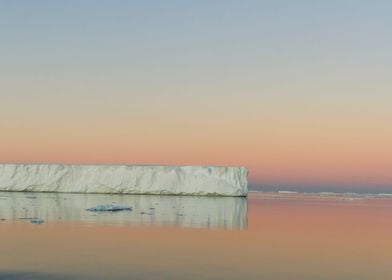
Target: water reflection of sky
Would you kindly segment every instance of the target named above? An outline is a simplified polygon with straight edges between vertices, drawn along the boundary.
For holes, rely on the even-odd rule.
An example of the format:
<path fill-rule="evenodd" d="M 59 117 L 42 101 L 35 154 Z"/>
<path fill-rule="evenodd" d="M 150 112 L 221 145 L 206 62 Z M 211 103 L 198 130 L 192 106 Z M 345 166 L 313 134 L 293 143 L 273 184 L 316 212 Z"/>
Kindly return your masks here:
<path fill-rule="evenodd" d="M 93 224 L 140 225 L 165 226 L 217 229 L 245 229 L 247 225 L 247 198 L 233 197 L 208 197 L 174 196 L 134 195 L 75 194 L 57 193 L 33 193 L 1 192 L 0 197 L 0 220 L 11 223 L 38 222 L 50 223 L 55 222 L 79 222 Z M 132 207 L 132 211 L 110 212 L 96 212 L 86 211 L 86 209 L 99 205 L 114 204 Z"/>
<path fill-rule="evenodd" d="M 334 279 L 355 280 L 392 280 L 391 260 L 392 256 L 392 199 L 343 196 L 321 196 L 298 194 L 266 194 L 250 193 L 248 199 L 190 197 L 120 196 L 95 195 L 0 193 L 0 217 L 10 217 L 5 221 L 0 221 L 0 279 L 150 279 L 197 280 L 201 279 L 232 280 L 244 279 L 251 280 L 267 279 L 318 280 Z M 83 209 L 100 204 L 112 203 L 134 206 L 133 212 L 96 215 Z M 31 215 L 36 214 L 46 221 L 41 225 L 35 225 L 26 220 L 19 220 L 21 214 Z M 243 223 L 247 230 L 224 230 L 224 220 L 227 225 L 237 226 Z M 154 215 L 139 214 L 150 210 L 160 211 Z M 177 216 L 180 210 L 188 216 Z M 28 202 L 27 212 L 22 211 Z M 216 230 L 205 229 L 208 225 Z"/>

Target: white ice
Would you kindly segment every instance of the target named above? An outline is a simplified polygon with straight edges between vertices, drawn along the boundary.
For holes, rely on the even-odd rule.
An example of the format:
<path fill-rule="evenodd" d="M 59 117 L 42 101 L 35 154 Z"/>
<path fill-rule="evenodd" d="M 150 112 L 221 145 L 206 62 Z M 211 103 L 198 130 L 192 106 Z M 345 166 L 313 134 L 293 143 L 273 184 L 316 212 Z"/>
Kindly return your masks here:
<path fill-rule="evenodd" d="M 50 164 L 0 164 L 0 191 L 18 191 L 51 192 L 98 193 L 150 194 L 195 195 L 240 196 L 246 196 L 248 192 L 247 181 L 248 170 L 244 167 L 185 166 L 111 165 L 72 165 Z"/>

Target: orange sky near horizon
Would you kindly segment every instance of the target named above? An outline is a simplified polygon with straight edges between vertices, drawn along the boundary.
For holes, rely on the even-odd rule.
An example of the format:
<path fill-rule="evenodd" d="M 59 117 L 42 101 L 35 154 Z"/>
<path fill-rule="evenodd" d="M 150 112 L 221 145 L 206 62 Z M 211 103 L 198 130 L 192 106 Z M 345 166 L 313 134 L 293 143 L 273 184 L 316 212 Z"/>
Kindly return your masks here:
<path fill-rule="evenodd" d="M 157 118 L 138 121 L 143 118 L 127 119 L 117 123 L 114 119 L 98 120 L 63 120 L 53 119 L 36 121 L 37 119 L 1 122 L 2 130 L 0 152 L 2 163 L 102 163 L 200 165 L 240 165 L 250 167 L 250 183 L 261 185 L 295 185 L 316 186 L 322 184 L 327 186 L 380 187 L 390 186 L 391 181 L 392 151 L 388 146 L 392 141 L 392 135 L 385 129 L 382 138 L 379 133 L 386 124 L 378 123 L 379 127 L 368 124 L 355 127 L 356 123 L 335 123 L 310 120 L 282 120 L 279 126 L 276 121 L 261 121 L 256 118 L 248 119 L 211 118 L 208 120 L 176 119 L 174 114 L 172 119 Z"/>

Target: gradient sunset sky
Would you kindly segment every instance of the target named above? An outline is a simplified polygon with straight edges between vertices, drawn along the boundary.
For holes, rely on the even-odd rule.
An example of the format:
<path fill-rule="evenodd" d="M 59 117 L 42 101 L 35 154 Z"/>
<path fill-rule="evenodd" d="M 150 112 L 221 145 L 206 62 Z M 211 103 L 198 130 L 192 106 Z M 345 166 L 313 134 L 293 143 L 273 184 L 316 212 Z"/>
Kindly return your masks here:
<path fill-rule="evenodd" d="M 335 191 L 392 191 L 392 2 L 387 1 L 98 1 L 40 1 L 0 1 L 0 163 L 110 163 L 200 165 L 243 165 L 249 167 L 251 188 L 267 190 L 273 189 Z"/>

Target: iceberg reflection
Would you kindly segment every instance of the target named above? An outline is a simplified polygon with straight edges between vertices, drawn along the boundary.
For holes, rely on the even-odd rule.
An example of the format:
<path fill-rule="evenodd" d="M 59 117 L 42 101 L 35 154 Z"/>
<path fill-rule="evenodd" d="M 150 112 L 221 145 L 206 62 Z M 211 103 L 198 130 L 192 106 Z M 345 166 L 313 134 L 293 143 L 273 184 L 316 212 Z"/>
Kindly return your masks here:
<path fill-rule="evenodd" d="M 245 229 L 247 225 L 247 198 L 241 197 L 212 197 L 137 195 L 84 194 L 53 193 L 0 192 L 0 221 L 20 223 L 35 219 L 41 219 L 44 223 L 63 222 L 79 222 L 93 224 L 142 225 L 183 227 L 219 229 Z M 109 204 L 131 207 L 133 211 L 111 212 L 97 212 L 85 211 L 89 208 Z"/>

